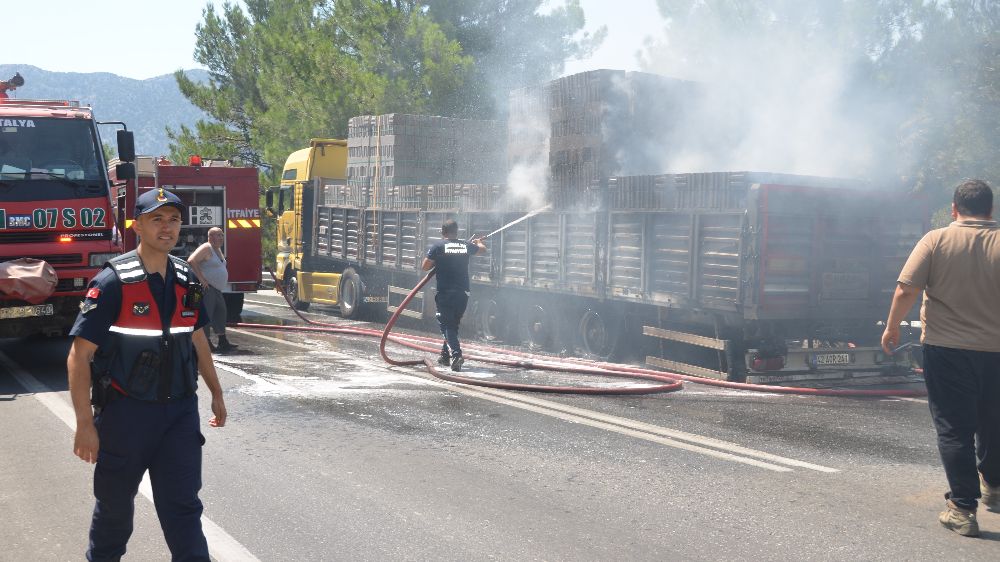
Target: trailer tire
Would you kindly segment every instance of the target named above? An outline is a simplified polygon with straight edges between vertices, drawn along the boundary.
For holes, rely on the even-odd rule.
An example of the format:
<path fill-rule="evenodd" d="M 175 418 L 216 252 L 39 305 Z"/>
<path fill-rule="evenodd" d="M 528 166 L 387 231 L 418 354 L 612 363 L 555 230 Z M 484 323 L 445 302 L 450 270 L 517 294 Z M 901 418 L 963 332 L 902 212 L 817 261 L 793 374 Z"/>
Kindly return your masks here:
<path fill-rule="evenodd" d="M 466 311 L 464 317 L 468 319 L 467 324 L 471 332 L 470 336 L 477 339 L 483 339 L 482 326 L 479 320 L 481 314 L 480 310 L 482 306 L 482 302 L 479 300 L 474 298 L 470 300 Z"/>
<path fill-rule="evenodd" d="M 477 320 L 482 337 L 485 341 L 501 341 L 505 339 L 506 317 L 506 313 L 499 303 L 493 299 L 490 298 L 481 300 L 478 309 L 478 316 Z"/>
<path fill-rule="evenodd" d="M 365 286 L 357 272 L 352 268 L 348 268 L 343 271 L 341 278 L 339 293 L 340 308 L 341 316 L 348 319 L 358 319 L 362 315 L 364 308 Z"/>
<path fill-rule="evenodd" d="M 245 293 L 232 293 L 228 292 L 223 294 L 227 312 L 227 323 L 236 323 L 242 321 L 241 315 L 243 310 Z"/>
<path fill-rule="evenodd" d="M 586 309 L 580 319 L 579 326 L 579 333 L 580 343 L 585 354 L 598 359 L 605 360 L 613 358 L 617 352 L 624 330 L 624 320 L 621 316 L 594 308 Z"/>
<path fill-rule="evenodd" d="M 525 308 L 520 315 L 523 339 L 529 349 L 536 351 L 552 351 L 555 345 L 556 324 L 559 316 L 553 316 L 552 311 L 539 304 L 534 304 Z"/>
<path fill-rule="evenodd" d="M 299 289 L 296 272 L 293 270 L 289 270 L 285 277 L 285 286 L 288 294 L 287 295 L 289 300 L 292 304 L 293 308 L 300 311 L 306 311 L 309 309 L 310 303 L 299 300 Z"/>

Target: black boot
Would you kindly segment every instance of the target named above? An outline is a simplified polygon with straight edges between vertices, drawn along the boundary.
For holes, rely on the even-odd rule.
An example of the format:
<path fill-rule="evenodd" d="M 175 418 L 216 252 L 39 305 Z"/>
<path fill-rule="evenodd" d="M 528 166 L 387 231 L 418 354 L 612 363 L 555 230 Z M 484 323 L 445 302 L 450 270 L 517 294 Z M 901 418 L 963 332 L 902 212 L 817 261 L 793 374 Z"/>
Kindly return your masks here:
<path fill-rule="evenodd" d="M 222 353 L 236 349 L 238 346 L 229 342 L 225 335 L 220 335 L 218 338 L 217 350 Z"/>
<path fill-rule="evenodd" d="M 450 358 L 448 354 L 446 353 L 442 353 L 437 361 L 439 365 L 447 367 L 450 366 Z"/>

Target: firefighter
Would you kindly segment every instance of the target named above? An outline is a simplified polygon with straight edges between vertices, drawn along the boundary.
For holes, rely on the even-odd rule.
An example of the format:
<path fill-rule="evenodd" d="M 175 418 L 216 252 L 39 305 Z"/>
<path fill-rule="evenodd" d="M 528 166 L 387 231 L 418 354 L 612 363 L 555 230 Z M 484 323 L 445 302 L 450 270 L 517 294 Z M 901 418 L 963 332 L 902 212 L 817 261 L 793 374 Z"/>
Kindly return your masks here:
<path fill-rule="evenodd" d="M 124 553 L 133 528 L 134 499 L 144 472 L 149 471 L 157 514 L 174 560 L 210 560 L 200 521 L 203 508 L 198 495 L 200 487 L 203 437 L 200 431 L 196 387 L 199 372 L 211 394 L 211 427 L 223 427 L 227 416 L 222 391 L 202 327 L 207 323 L 200 286 L 186 262 L 169 254 L 179 236 L 183 206 L 178 196 L 159 188 L 137 198 L 133 228 L 140 239 L 136 250 L 110 260 L 91 283 L 71 334 L 74 338 L 68 357 L 69 387 L 77 422 L 73 453 L 86 462 L 96 463 L 93 488 L 96 501 L 90 531 L 87 560 L 118 560 Z"/>
<path fill-rule="evenodd" d="M 5 81 L 0 81 L 0 99 L 8 99 L 9 97 L 6 92 L 9 90 L 14 90 L 18 87 L 23 86 L 24 82 L 23 76 L 16 72 L 14 76 Z"/>
<path fill-rule="evenodd" d="M 435 299 L 437 311 L 436 315 L 444 340 L 438 363 L 443 366 L 450 366 L 453 371 L 460 372 L 464 361 L 458 336 L 459 325 L 467 306 L 470 292 L 470 282 L 468 270 L 469 258 L 473 255 L 483 254 L 487 249 L 480 237 L 467 242 L 457 240 L 458 226 L 455 220 L 447 219 L 441 227 L 443 239 L 431 245 L 422 264 L 422 270 L 427 271 L 435 269 L 437 288 Z"/>

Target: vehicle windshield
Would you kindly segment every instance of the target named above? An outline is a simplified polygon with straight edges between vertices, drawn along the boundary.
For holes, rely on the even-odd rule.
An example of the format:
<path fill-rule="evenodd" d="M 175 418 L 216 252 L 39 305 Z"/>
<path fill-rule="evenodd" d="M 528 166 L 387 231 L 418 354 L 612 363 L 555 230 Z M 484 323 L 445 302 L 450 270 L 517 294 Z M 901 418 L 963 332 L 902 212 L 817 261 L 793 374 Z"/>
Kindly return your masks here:
<path fill-rule="evenodd" d="M 82 119 L 50 118 L 0 118 L 0 182 L 9 183 L 18 181 L 45 182 L 54 186 L 70 184 L 88 185 L 97 182 L 103 184 L 103 168 L 101 164 L 100 147 L 91 121 Z"/>

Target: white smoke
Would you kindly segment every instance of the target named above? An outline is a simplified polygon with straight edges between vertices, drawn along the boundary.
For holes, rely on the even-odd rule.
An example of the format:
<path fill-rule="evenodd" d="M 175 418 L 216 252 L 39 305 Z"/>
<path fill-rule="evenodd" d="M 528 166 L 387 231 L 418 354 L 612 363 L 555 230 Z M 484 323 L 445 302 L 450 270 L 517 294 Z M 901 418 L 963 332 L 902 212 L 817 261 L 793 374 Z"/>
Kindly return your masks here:
<path fill-rule="evenodd" d="M 508 171 L 505 196 L 506 204 L 516 207 L 523 205 L 528 209 L 539 209 L 547 203 L 549 171 L 549 153 L 551 126 L 549 119 L 547 99 L 542 96 L 534 97 L 538 92 L 528 89 L 511 93 L 511 109 L 508 121 L 508 150 Z"/>

